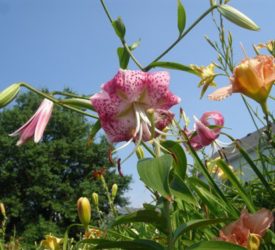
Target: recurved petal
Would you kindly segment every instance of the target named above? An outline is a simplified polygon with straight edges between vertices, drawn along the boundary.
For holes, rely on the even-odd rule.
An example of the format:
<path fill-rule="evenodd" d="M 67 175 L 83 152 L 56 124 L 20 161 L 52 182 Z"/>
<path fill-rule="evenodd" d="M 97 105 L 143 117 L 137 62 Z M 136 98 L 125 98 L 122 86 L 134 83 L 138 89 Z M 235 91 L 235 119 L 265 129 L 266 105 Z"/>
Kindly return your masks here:
<path fill-rule="evenodd" d="M 225 87 L 220 88 L 213 92 L 212 94 L 208 95 L 208 99 L 216 101 L 220 101 L 223 100 L 228 97 L 233 93 L 232 86 L 231 84 Z"/>
<path fill-rule="evenodd" d="M 169 73 L 165 71 L 160 71 L 162 72 L 156 72 L 148 73 L 147 82 L 147 88 L 145 101 L 149 106 L 154 108 L 155 109 L 168 109 L 172 107 L 174 105 L 179 103 L 181 99 L 178 97 L 172 94 L 172 93 L 169 89 L 169 84 L 170 78 Z"/>
<path fill-rule="evenodd" d="M 201 121 L 196 118 L 195 117 L 196 123 L 195 122 L 196 127 L 196 131 L 199 138 L 200 144 L 204 146 L 206 146 L 212 143 L 219 135 L 218 133 L 213 130 L 212 130 L 202 123 Z"/>
<path fill-rule="evenodd" d="M 224 124 L 224 118 L 222 114 L 220 112 L 216 111 L 213 111 L 209 112 L 205 112 L 200 119 L 202 123 L 206 125 L 207 126 L 214 125 L 218 127 L 211 129 L 215 132 L 218 133 L 220 131 Z M 214 124 L 212 124 L 208 121 L 211 120 L 213 120 Z"/>
<path fill-rule="evenodd" d="M 246 211 L 248 210 L 243 210 L 241 216 L 242 221 L 243 219 L 243 223 L 250 231 L 250 233 L 259 234 L 257 235 L 263 236 L 268 228 L 270 227 L 273 221 L 273 216 L 272 212 L 264 208 L 260 209 L 260 210 L 253 214 L 250 214 Z"/>

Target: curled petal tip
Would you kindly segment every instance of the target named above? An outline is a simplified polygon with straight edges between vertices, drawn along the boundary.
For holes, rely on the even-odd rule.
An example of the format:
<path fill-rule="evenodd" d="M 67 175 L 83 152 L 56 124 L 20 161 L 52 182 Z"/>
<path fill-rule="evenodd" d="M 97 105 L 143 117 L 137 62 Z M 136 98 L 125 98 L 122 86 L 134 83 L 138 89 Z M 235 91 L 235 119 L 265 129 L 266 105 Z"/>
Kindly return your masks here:
<path fill-rule="evenodd" d="M 208 99 L 211 100 L 215 101 L 219 101 L 223 100 L 231 95 L 233 91 L 232 90 L 232 85 L 230 85 L 225 87 L 224 87 L 217 90 L 212 93 L 213 94 L 208 95 Z"/>

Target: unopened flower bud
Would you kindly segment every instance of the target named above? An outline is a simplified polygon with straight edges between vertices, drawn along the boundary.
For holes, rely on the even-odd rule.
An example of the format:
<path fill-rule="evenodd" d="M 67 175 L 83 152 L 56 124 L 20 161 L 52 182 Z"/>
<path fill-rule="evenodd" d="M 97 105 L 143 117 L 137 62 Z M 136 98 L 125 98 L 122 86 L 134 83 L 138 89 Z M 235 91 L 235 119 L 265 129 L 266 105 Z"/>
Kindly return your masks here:
<path fill-rule="evenodd" d="M 4 204 L 1 202 L 0 205 L 0 211 L 3 216 L 6 217 L 6 213 Z"/>
<path fill-rule="evenodd" d="M 223 16 L 230 21 L 241 27 L 252 30 L 256 30 L 255 31 L 260 29 L 258 25 L 245 15 L 236 9 L 231 6 L 223 4 L 218 7 L 218 10 L 222 16 Z"/>
<path fill-rule="evenodd" d="M 10 103 L 17 95 L 19 91 L 20 87 L 20 84 L 16 83 L 18 84 L 13 84 L 8 87 L 1 92 L 0 93 L 0 108 L 4 107 Z"/>
<path fill-rule="evenodd" d="M 89 201 L 88 198 L 84 197 L 82 197 L 78 199 L 77 204 L 77 209 L 79 218 L 82 224 L 86 227 L 87 227 L 91 219 L 91 206 Z"/>
<path fill-rule="evenodd" d="M 93 192 L 92 197 L 93 204 L 97 207 L 98 207 L 99 203 L 99 198 L 97 193 Z"/>
<path fill-rule="evenodd" d="M 113 184 L 112 187 L 111 194 L 113 199 L 116 197 L 118 189 L 118 185 L 117 184 Z"/>
<path fill-rule="evenodd" d="M 144 158 L 144 152 L 142 147 L 140 146 L 139 145 L 136 149 L 136 154 L 139 160 Z"/>

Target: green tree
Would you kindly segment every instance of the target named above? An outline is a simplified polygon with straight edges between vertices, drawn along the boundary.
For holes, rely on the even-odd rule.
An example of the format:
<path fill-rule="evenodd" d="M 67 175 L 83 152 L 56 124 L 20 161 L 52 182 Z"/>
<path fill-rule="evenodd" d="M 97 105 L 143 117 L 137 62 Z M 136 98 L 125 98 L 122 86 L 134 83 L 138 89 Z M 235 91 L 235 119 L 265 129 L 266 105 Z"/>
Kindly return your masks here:
<path fill-rule="evenodd" d="M 12 235 L 15 227 L 16 234 L 31 244 L 36 240 L 40 240 L 43 235 L 50 232 L 60 236 L 69 224 L 78 222 L 76 210 L 76 202 L 79 197 L 86 196 L 91 200 L 92 193 L 97 191 L 100 195 L 100 205 L 104 211 L 108 213 L 107 201 L 99 181 L 92 177 L 92 172 L 105 166 L 106 172 L 105 177 L 110 189 L 113 183 L 117 183 L 120 187 L 115 201 L 119 206 L 127 205 L 127 201 L 122 194 L 129 188 L 130 176 L 122 178 L 115 174 L 115 169 L 108 160 L 109 144 L 103 136 L 90 145 L 87 140 L 91 126 L 88 120 L 81 115 L 55 106 L 52 117 L 46 129 L 42 142 L 35 144 L 31 140 L 19 147 L 15 146 L 17 138 L 12 138 L 7 135 L 14 131 L 28 120 L 38 107 L 42 99 L 31 93 L 26 93 L 18 97 L 14 106 L 10 109 L 6 109 L 0 113 L 0 200 L 5 203 L 9 220 L 7 231 L 8 235 Z"/>

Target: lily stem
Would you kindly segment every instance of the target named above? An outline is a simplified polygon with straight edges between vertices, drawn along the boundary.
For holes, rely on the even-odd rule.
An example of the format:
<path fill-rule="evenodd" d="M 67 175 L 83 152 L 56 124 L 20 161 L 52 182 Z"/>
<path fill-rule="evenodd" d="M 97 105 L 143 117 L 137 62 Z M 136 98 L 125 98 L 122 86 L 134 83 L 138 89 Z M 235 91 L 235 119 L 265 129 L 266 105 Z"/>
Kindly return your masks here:
<path fill-rule="evenodd" d="M 177 39 L 163 52 L 144 68 L 143 70 L 147 72 L 148 71 L 152 68 L 152 65 L 153 63 L 158 61 L 164 56 L 172 49 L 188 34 L 199 22 L 216 8 L 219 6 L 217 5 L 213 5 L 193 22 L 183 33 L 179 35 Z"/>
<path fill-rule="evenodd" d="M 65 104 L 62 104 L 56 99 L 52 96 L 36 89 L 30 85 L 24 82 L 20 82 L 20 86 L 22 86 L 39 95 L 49 100 L 50 100 L 55 104 L 71 110 L 81 114 L 87 116 L 91 117 L 95 119 L 98 119 L 98 117 L 96 116 L 79 109 L 73 107 Z"/>
<path fill-rule="evenodd" d="M 135 57 L 132 52 L 125 40 L 123 38 L 119 38 L 123 46 L 130 56 L 131 58 L 140 70 L 143 70 L 143 67 Z M 104 0 L 100 0 L 102 6 L 111 24 L 113 24 L 113 20 L 105 3 Z"/>

